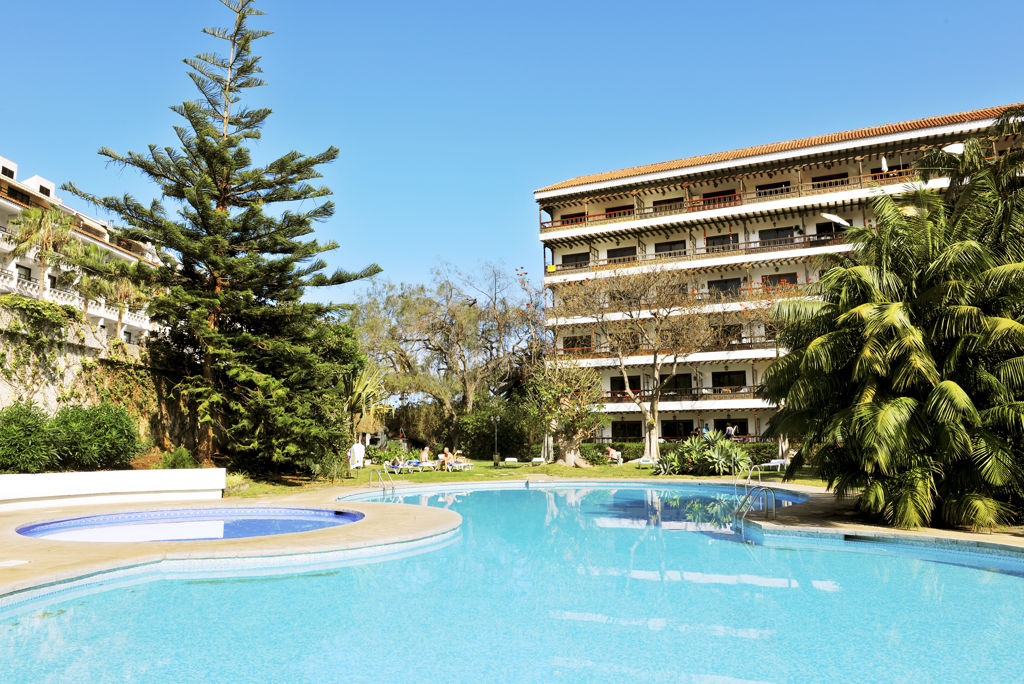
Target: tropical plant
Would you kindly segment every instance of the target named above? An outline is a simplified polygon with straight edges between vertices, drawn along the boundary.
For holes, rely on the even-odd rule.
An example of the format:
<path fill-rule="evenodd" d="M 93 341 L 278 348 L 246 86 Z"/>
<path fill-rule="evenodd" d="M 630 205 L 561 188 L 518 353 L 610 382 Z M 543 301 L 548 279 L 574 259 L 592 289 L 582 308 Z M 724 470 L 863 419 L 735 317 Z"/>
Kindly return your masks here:
<path fill-rule="evenodd" d="M 57 462 L 57 455 L 50 432 L 48 416 L 43 409 L 31 402 L 16 402 L 0 410 L 0 472 L 15 473 L 33 473 L 44 472 L 53 468 Z"/>
<path fill-rule="evenodd" d="M 11 252 L 11 257 L 22 257 L 33 252 L 40 265 L 40 281 L 44 282 L 49 273 L 50 267 L 68 265 L 81 250 L 83 243 L 74 236 L 74 217 L 56 208 L 28 208 L 9 222 L 14 231 L 13 236 L 14 247 Z"/>
<path fill-rule="evenodd" d="M 82 309 L 83 319 L 88 322 L 89 303 L 108 297 L 112 290 L 109 278 L 109 252 L 94 243 L 87 243 L 75 257 L 74 262 L 79 275 L 73 286 L 76 291 L 82 296 Z"/>
<path fill-rule="evenodd" d="M 344 403 L 344 409 L 350 420 L 352 435 L 356 434 L 358 423 L 365 418 L 372 422 L 376 422 L 390 411 L 390 406 L 387 402 L 388 394 L 384 382 L 384 374 L 382 369 L 369 366 L 365 366 L 358 369 L 354 369 L 343 376 L 341 393 Z"/>
<path fill-rule="evenodd" d="M 781 343 L 791 351 L 772 365 L 763 376 L 765 396 L 782 406 L 770 423 L 769 433 L 803 435 L 804 441 L 790 467 L 789 474 L 812 456 L 832 489 L 841 497 L 859 492 L 860 508 L 902 528 L 929 524 L 991 526 L 1015 517 L 1024 485 L 1021 447 L 1024 441 L 1024 219 L 1020 177 L 1024 164 L 1020 150 L 993 162 L 985 161 L 976 141 L 967 142 L 963 161 L 940 151 L 924 156 L 922 173 L 954 162 L 972 170 L 970 178 L 955 176 L 948 206 L 939 195 L 921 189 L 899 201 L 882 194 L 873 200 L 878 229 L 856 228 L 847 232 L 853 254 L 840 258 L 812 288 L 813 298 L 779 302 L 774 309 L 782 330 Z"/>

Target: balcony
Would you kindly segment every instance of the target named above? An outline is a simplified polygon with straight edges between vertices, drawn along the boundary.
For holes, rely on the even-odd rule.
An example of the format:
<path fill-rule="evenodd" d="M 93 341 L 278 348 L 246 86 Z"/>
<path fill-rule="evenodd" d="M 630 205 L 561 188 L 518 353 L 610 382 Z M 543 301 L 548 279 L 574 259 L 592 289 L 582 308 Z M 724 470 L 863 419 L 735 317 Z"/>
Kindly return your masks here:
<path fill-rule="evenodd" d="M 845 240 L 840 233 L 819 235 L 797 236 L 764 240 L 754 240 L 724 245 L 700 246 L 682 250 L 608 259 L 594 259 L 584 262 L 546 265 L 547 274 L 585 270 L 599 270 L 625 268 L 651 264 L 659 264 L 727 256 L 753 254 L 845 244 Z"/>
<path fill-rule="evenodd" d="M 701 348 L 699 352 L 731 351 L 736 350 L 773 349 L 777 346 L 775 337 L 757 336 L 752 336 L 708 345 Z M 615 355 L 608 344 L 601 344 L 592 346 L 555 348 L 550 351 L 556 356 L 583 359 L 611 358 Z M 629 355 L 642 356 L 652 356 L 655 350 L 638 348 Z M 667 356 L 673 354 L 673 350 L 660 350 L 660 355 Z"/>
<path fill-rule="evenodd" d="M 672 401 L 729 400 L 739 400 L 755 398 L 760 398 L 757 391 L 759 387 L 752 385 L 744 385 L 742 386 L 706 387 L 682 389 L 669 389 L 663 390 L 659 401 L 663 402 Z M 607 391 L 600 399 L 604 404 L 627 403 L 635 403 L 626 390 Z M 633 394 L 645 402 L 650 401 L 652 394 L 651 390 L 633 390 Z"/>
<path fill-rule="evenodd" d="M 654 207 L 639 208 L 634 211 L 615 211 L 591 214 L 577 214 L 558 219 L 540 222 L 541 233 L 581 226 L 600 225 L 630 220 L 696 212 L 757 203 L 793 197 L 811 196 L 839 191 L 913 182 L 919 179 L 914 169 L 903 170 L 815 182 L 809 182 L 764 190 L 753 190 L 715 197 L 690 199 Z"/>

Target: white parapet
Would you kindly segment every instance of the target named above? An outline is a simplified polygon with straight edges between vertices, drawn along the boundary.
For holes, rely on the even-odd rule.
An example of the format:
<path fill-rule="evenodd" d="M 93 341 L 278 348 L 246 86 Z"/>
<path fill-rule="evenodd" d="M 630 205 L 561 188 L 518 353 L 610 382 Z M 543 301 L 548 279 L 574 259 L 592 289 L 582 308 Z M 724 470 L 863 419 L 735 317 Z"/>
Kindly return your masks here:
<path fill-rule="evenodd" d="M 203 468 L 199 469 L 168 469 L 0 475 L 0 512 L 54 506 L 141 502 L 213 500 L 220 499 L 226 484 L 226 470 L 222 468 Z"/>

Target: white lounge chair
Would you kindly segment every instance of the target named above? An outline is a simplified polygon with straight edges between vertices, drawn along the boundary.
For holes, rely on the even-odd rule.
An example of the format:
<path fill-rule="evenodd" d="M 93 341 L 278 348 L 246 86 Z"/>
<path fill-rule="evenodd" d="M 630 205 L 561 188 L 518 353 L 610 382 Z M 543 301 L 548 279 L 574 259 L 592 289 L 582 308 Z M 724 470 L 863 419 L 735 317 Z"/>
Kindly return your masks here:
<path fill-rule="evenodd" d="M 780 458 L 778 459 L 773 459 L 761 465 L 764 468 L 774 467 L 779 472 L 783 469 L 788 468 L 789 463 L 788 459 L 784 458 Z"/>
<path fill-rule="evenodd" d="M 505 466 L 518 466 L 519 462 L 517 458 L 513 457 L 506 457 L 503 462 Z"/>
<path fill-rule="evenodd" d="M 656 461 L 654 458 L 647 456 L 642 456 L 637 462 L 637 467 L 640 468 L 647 466 L 652 468 L 656 465 Z"/>
<path fill-rule="evenodd" d="M 531 459 L 531 466 L 538 465 L 542 465 L 547 464 L 545 460 L 542 456 L 538 456 Z"/>

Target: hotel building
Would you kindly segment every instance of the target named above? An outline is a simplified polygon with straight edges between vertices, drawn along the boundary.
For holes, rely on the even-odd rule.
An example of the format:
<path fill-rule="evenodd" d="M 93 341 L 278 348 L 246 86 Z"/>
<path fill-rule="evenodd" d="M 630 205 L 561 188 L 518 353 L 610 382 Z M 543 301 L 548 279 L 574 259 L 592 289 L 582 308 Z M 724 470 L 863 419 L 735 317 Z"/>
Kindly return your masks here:
<path fill-rule="evenodd" d="M 18 164 L 0 156 L 0 294 L 14 293 L 83 309 L 84 299 L 80 294 L 58 287 L 57 274 L 51 271 L 43 274 L 40 262 L 31 254 L 16 258 L 10 254 L 14 247 L 12 221 L 28 208 L 57 208 L 75 218 L 75 236 L 84 243 L 96 244 L 109 253 L 111 258 L 128 261 L 143 260 L 154 265 L 158 257 L 152 246 L 125 239 L 111 233 L 108 223 L 87 216 L 67 206 L 57 197 L 55 183 L 37 175 L 21 180 L 18 176 Z M 102 301 L 91 301 L 88 308 L 88 321 L 110 337 L 116 335 L 117 307 Z M 154 328 L 143 312 L 125 311 L 123 318 L 123 336 L 126 343 L 137 343 Z"/>
<path fill-rule="evenodd" d="M 929 149 L 988 134 L 1002 106 L 769 144 L 573 178 L 533 192 L 540 209 L 540 232 L 551 311 L 547 323 L 555 338 L 555 355 L 600 370 L 605 410 L 612 422 L 599 438 L 620 441 L 642 440 L 640 409 L 625 392 L 626 385 L 641 392 L 652 387 L 649 354 L 626 358 L 628 377 L 624 378 L 613 355 L 586 317 L 556 318 L 560 288 L 584 279 L 611 278 L 648 269 L 685 271 L 692 289 L 727 298 L 767 286 L 780 297 L 818 279 L 825 265 L 822 256 L 851 250 L 842 236 L 846 226 L 874 226 L 870 199 L 878 193 L 898 194 L 920 185 L 911 164 Z M 721 343 L 684 357 L 659 404 L 659 437 L 678 440 L 705 426 L 721 430 L 732 423 L 738 435 L 761 436 L 775 407 L 757 395 L 762 372 L 781 353 L 772 330 L 737 313 L 725 326 Z M 1011 144 L 1007 139 L 991 140 L 993 156 Z M 947 179 L 932 179 L 929 188 L 947 187 Z M 714 304 L 719 319 L 729 304 Z"/>

